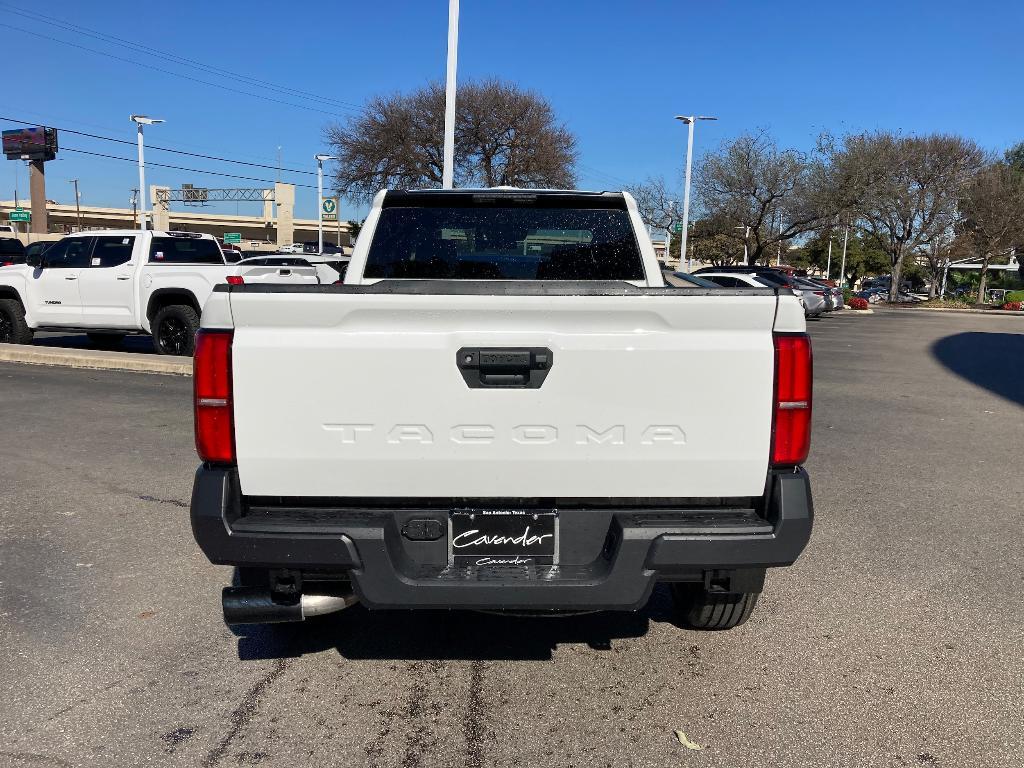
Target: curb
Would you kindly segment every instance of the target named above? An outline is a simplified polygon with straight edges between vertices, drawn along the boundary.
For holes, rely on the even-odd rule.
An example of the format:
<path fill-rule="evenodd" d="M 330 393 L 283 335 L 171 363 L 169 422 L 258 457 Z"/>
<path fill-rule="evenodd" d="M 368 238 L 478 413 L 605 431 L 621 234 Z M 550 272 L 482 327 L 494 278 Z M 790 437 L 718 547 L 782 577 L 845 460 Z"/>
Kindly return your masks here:
<path fill-rule="evenodd" d="M 965 309 L 951 308 L 924 308 L 909 306 L 905 307 L 895 306 L 886 306 L 885 309 L 897 312 L 947 313 L 971 314 L 991 316 L 1017 316 L 1024 317 L 1024 311 L 994 310 Z"/>
<path fill-rule="evenodd" d="M 192 376 L 192 362 L 191 358 L 171 357 L 134 353 L 115 353 L 107 351 L 70 349 L 53 347 L 35 347 L 28 345 L 0 344 L 0 361 L 38 365 L 85 369 L 126 371 L 156 374 Z"/>

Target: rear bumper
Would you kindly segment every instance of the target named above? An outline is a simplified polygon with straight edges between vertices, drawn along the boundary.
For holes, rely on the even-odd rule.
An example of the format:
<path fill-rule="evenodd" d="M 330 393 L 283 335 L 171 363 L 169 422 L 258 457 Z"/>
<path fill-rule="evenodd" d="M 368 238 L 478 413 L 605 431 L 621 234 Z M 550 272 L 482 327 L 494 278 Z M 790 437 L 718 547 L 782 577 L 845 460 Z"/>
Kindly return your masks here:
<path fill-rule="evenodd" d="M 269 501 L 242 498 L 236 470 L 201 467 L 196 474 L 191 507 L 192 528 L 197 542 L 210 561 L 217 564 L 300 571 L 312 578 L 349 577 L 359 599 L 369 608 L 636 609 L 644 606 L 656 582 L 712 579 L 747 570 L 791 565 L 808 543 L 814 518 L 809 479 L 804 469 L 768 475 L 765 497 L 737 505 L 669 506 L 646 507 L 628 506 L 560 507 L 561 563 L 557 568 L 511 566 L 458 568 L 448 567 L 446 535 L 434 541 L 410 540 L 402 533 L 409 520 L 447 520 L 448 506 L 426 503 L 421 507 L 339 506 L 318 499 Z"/>

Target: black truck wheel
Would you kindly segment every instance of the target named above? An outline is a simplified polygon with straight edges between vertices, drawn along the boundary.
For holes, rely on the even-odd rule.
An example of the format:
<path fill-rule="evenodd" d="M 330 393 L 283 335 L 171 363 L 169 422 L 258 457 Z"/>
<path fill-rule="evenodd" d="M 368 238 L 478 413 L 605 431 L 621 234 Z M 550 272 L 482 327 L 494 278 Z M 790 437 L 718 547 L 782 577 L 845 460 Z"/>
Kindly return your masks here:
<path fill-rule="evenodd" d="M 0 299 L 0 343 L 23 344 L 31 344 L 33 339 L 33 330 L 26 324 L 24 309 L 18 300 L 12 299 Z"/>
<path fill-rule="evenodd" d="M 194 353 L 195 336 L 200 324 L 199 314 L 189 305 L 169 305 L 158 310 L 152 319 L 152 331 L 155 349 L 160 354 L 180 356 L 190 356 Z"/>
<path fill-rule="evenodd" d="M 697 630 L 729 630 L 742 624 L 751 616 L 759 596 L 759 592 L 723 593 L 706 591 L 702 584 L 681 583 L 672 585 L 672 592 L 679 620 L 684 627 Z"/>

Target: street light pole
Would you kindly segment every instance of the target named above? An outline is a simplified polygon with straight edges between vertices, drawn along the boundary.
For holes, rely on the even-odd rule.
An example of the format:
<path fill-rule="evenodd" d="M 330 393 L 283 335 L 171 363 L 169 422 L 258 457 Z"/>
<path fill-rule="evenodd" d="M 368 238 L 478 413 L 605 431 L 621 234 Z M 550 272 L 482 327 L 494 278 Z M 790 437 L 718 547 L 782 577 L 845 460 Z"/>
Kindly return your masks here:
<path fill-rule="evenodd" d="M 150 118 L 144 115 L 133 115 L 129 119 L 137 124 L 137 138 L 139 181 L 139 221 L 141 230 L 147 230 L 146 205 L 146 196 L 144 154 L 143 126 L 164 123 L 163 119 Z"/>
<path fill-rule="evenodd" d="M 318 254 L 323 254 L 323 162 L 329 160 L 336 160 L 336 156 L 318 154 L 314 156 L 317 162 L 318 206 Z"/>
<path fill-rule="evenodd" d="M 74 185 L 74 189 L 76 208 L 76 215 L 78 230 L 82 232 L 82 226 L 78 185 L 79 180 L 77 178 L 68 181 Z"/>
<path fill-rule="evenodd" d="M 844 232 L 843 249 L 842 253 L 841 264 L 840 282 L 839 287 L 843 289 L 845 281 L 845 266 L 846 260 L 849 229 L 849 225 L 846 225 Z"/>
<path fill-rule="evenodd" d="M 449 27 L 448 31 L 447 64 L 443 157 L 442 184 L 443 189 L 453 189 L 454 161 L 454 134 L 456 111 L 456 104 L 458 37 L 459 0 L 449 0 Z"/>
<path fill-rule="evenodd" d="M 828 248 L 828 254 L 826 272 L 826 280 L 830 279 L 830 270 L 832 251 L 832 237 L 830 233 Z"/>
<path fill-rule="evenodd" d="M 697 120 L 717 120 L 717 117 L 707 116 L 684 116 L 678 115 L 674 118 L 687 124 L 688 132 L 687 149 L 685 171 L 682 228 L 680 246 L 680 262 L 685 255 L 688 235 L 689 206 L 691 179 L 692 157 L 694 134 L 694 125 Z"/>

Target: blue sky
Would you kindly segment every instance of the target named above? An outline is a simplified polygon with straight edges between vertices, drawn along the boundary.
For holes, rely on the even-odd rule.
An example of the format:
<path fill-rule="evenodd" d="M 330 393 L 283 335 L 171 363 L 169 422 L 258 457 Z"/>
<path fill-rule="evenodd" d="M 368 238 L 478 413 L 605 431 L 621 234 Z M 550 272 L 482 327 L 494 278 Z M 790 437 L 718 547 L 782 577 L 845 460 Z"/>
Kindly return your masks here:
<path fill-rule="evenodd" d="M 684 127 L 671 116 L 693 112 L 716 115 L 720 121 L 698 126 L 697 154 L 743 132 L 767 127 L 782 145 L 809 149 L 819 133 L 885 128 L 906 132 L 957 131 L 996 151 L 1024 138 L 1024 62 L 1018 38 L 1024 14 L 1018 2 L 864 1 L 859 3 L 699 0 L 612 2 L 608 0 L 461 0 L 459 72 L 461 78 L 497 76 L 542 93 L 580 142 L 580 187 L 609 189 L 656 174 L 679 178 L 685 144 Z M 0 36 L 7 66 L 1 115 L 134 141 L 133 111 L 167 119 L 147 133 L 147 144 L 276 166 L 279 145 L 284 168 L 313 170 L 325 123 L 343 119 L 372 95 L 409 89 L 444 76 L 448 0 L 377 0 L 373 2 L 134 2 L 17 4 L 0 1 Z M 64 151 L 47 168 L 49 198 L 72 203 L 70 179 L 78 177 L 84 203 L 125 206 L 138 178 L 133 164 Z M 152 151 L 146 160 L 273 180 L 277 172 Z M 150 167 L 146 183 L 260 187 L 256 182 Z M 61 146 L 133 158 L 134 147 L 62 133 Z M 182 64 L 86 35 L 83 27 L 200 63 Z M 210 73 L 209 66 L 320 97 L 319 101 Z M 18 161 L 0 161 L 0 198 L 13 198 Z M 315 216 L 315 189 L 298 189 L 298 215 Z M 284 180 L 315 184 L 315 176 L 284 173 Z M 20 168 L 20 193 L 27 195 L 27 175 Z M 241 204 L 240 212 L 258 214 L 257 206 Z M 343 218 L 361 213 L 344 206 Z"/>

